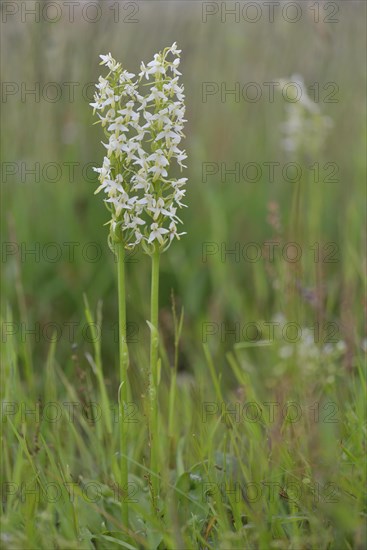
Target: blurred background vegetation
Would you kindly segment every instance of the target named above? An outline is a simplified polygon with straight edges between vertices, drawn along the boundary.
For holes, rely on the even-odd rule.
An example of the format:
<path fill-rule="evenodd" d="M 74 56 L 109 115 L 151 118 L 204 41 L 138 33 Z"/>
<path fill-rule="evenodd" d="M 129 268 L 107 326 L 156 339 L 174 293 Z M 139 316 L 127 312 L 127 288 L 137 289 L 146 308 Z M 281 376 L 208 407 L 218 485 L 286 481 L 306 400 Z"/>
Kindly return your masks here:
<path fill-rule="evenodd" d="M 54 7 L 36 22 L 32 16 L 8 15 L 2 27 L 2 183 L 3 287 L 3 315 L 9 307 L 15 323 L 23 322 L 30 330 L 40 323 L 41 340 L 28 336 L 23 347 L 31 347 L 35 370 L 39 373 L 50 343 L 52 328 L 41 336 L 47 323 L 56 323 L 63 330 L 58 343 L 57 361 L 67 370 L 73 368 L 72 353 L 82 355 L 90 345 L 83 336 L 84 318 L 83 292 L 94 309 L 103 300 L 103 330 L 102 349 L 106 374 L 116 372 L 118 344 L 114 328 L 117 316 L 115 263 L 107 244 L 107 212 L 99 196 L 92 196 L 98 182 L 90 167 L 101 165 L 104 152 L 101 128 L 92 124 L 92 86 L 102 72 L 98 55 L 109 52 L 130 71 L 138 73 L 141 60 L 149 61 L 153 54 L 176 41 L 182 50 L 182 70 L 187 102 L 186 148 L 188 155 L 188 208 L 181 213 L 187 235 L 173 245 L 162 259 L 160 321 L 168 349 L 172 344 L 171 292 L 185 312 L 180 369 L 195 370 L 202 361 L 203 322 L 243 324 L 260 320 L 268 322 L 280 314 L 307 327 L 318 321 L 337 323 L 348 350 L 344 367 L 353 367 L 353 349 L 363 341 L 363 281 L 365 254 L 365 211 L 364 207 L 366 92 L 365 57 L 365 4 L 361 2 L 332 2 L 338 8 L 337 23 L 325 23 L 325 5 L 319 1 L 320 21 L 316 24 L 310 2 L 300 2 L 302 17 L 295 24 L 286 21 L 278 8 L 272 24 L 263 5 L 261 20 L 254 23 L 228 16 L 222 23 L 220 13 L 203 19 L 204 2 L 179 1 L 100 2 L 102 16 L 95 24 L 79 16 L 83 2 L 79 2 L 72 22 L 64 5 L 61 18 L 56 22 Z M 281 167 L 290 160 L 283 150 L 281 125 L 286 118 L 285 101 L 279 92 L 270 103 L 264 83 L 297 74 L 302 75 L 308 88 L 319 82 L 321 111 L 334 122 L 322 148 L 313 157 L 299 156 L 304 175 L 299 187 L 299 211 L 295 217 L 294 203 L 297 184 L 285 181 L 279 169 L 271 183 L 263 162 L 279 162 Z M 150 260 L 145 255 L 137 255 L 128 266 L 128 320 L 138 324 L 138 340 L 131 345 L 132 363 L 147 355 L 148 334 Z M 298 241 L 303 252 L 301 261 L 294 265 L 276 254 L 277 260 L 252 262 L 216 253 L 203 262 L 203 246 L 209 242 L 232 249 L 255 241 L 262 249 L 268 240 Z M 227 165 L 257 163 L 264 169 L 258 182 L 237 181 L 229 174 L 223 183 L 219 173 L 203 182 L 203 162 Z M 219 92 L 203 101 L 203 86 L 208 81 L 232 89 L 256 81 L 264 93 L 257 103 L 228 95 L 223 102 Z M 314 262 L 313 243 L 337 243 L 337 263 Z M 220 335 L 207 340 L 221 370 L 223 352 L 237 340 L 230 336 L 220 339 Z M 314 181 L 309 167 L 316 163 L 337 163 L 336 182 L 323 182 L 327 173 L 321 167 L 319 183 Z M 330 81 L 338 86 L 335 103 L 324 102 L 331 89 L 322 89 Z M 262 350 L 257 364 L 265 376 L 272 359 L 265 360 Z M 56 253 L 47 243 L 59 243 L 63 255 L 56 262 L 48 260 Z M 96 262 L 87 260 L 95 254 L 87 243 L 97 243 L 101 256 Z M 39 163 L 40 177 L 23 172 Z M 62 95 L 54 102 L 55 92 L 52 82 L 60 85 Z M 76 243 L 73 261 L 66 243 Z M 39 99 L 23 90 L 40 89 Z M 38 246 L 40 257 L 24 253 Z M 76 328 L 75 337 L 69 337 L 72 322 Z M 87 17 L 96 17 L 92 6 Z"/>

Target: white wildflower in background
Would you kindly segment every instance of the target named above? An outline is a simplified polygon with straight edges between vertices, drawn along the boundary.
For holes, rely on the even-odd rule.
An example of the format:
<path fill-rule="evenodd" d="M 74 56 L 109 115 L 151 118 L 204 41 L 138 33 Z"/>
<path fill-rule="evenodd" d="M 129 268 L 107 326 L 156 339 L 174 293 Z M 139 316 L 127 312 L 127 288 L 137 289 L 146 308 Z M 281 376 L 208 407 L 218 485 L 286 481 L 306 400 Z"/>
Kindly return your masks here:
<path fill-rule="evenodd" d="M 299 366 L 304 374 L 312 374 L 320 370 L 321 365 L 323 373 L 330 377 L 335 373 L 335 364 L 344 354 L 346 350 L 346 343 L 342 340 L 334 341 L 328 341 L 328 333 L 318 335 L 317 330 L 304 327 L 298 327 L 298 339 L 293 342 L 282 343 L 278 350 L 279 358 L 283 360 L 292 358 Z M 284 341 L 284 336 L 279 330 L 277 335 L 280 343 L 282 341 L 282 335 Z"/>
<path fill-rule="evenodd" d="M 296 156 L 299 154 L 304 154 L 311 157 L 320 150 L 330 130 L 333 126 L 333 122 L 331 118 L 322 114 L 320 106 L 311 99 L 308 94 L 307 89 L 302 76 L 295 74 L 288 80 L 284 79 L 279 79 L 280 87 L 276 89 L 287 90 L 286 96 L 290 99 L 286 106 L 287 119 L 281 126 L 283 137 L 282 144 L 285 152 L 291 156 Z"/>
<path fill-rule="evenodd" d="M 186 206 L 182 201 L 185 195 L 186 178 L 173 178 L 171 172 L 175 163 L 182 171 L 187 154 L 179 147 L 183 136 L 183 126 L 185 121 L 184 88 L 179 83 L 180 51 L 175 43 L 171 47 L 154 55 L 154 59 L 146 65 L 142 62 L 139 77 L 125 70 L 110 55 L 101 55 L 102 63 L 110 70 L 106 77 L 100 77 L 92 106 L 97 113 L 107 138 L 103 144 L 107 152 L 101 168 L 94 168 L 99 174 L 100 185 L 96 191 L 106 194 L 105 202 L 111 214 L 111 239 L 124 242 L 126 248 L 132 248 L 141 243 L 149 254 L 156 245 L 162 250 L 167 250 L 173 239 L 185 234 L 178 232 L 177 226 L 181 221 L 177 214 L 178 209 Z"/>

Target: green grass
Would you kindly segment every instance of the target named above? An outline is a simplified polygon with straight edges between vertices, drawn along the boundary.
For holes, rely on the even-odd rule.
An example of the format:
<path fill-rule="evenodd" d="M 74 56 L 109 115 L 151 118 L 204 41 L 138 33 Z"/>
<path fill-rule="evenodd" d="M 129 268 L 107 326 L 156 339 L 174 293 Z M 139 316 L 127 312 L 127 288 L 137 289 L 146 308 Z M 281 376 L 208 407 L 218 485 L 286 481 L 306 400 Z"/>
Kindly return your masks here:
<path fill-rule="evenodd" d="M 4 349 L 8 370 L 4 389 L 3 440 L 3 475 L 8 484 L 3 486 L 5 509 L 2 526 L 3 548 L 152 548 L 160 544 L 164 548 L 359 548 L 365 538 L 364 391 L 365 381 L 361 369 L 347 377 L 336 361 L 324 356 L 316 368 L 336 372 L 324 379 L 317 373 L 309 375 L 297 366 L 297 357 L 293 356 L 286 372 L 267 380 L 269 389 L 264 388 L 261 376 L 247 349 L 238 348 L 226 355 L 221 372 L 217 372 L 207 346 L 197 358 L 195 377 L 188 378 L 165 364 L 160 391 L 160 435 L 159 444 L 161 493 L 158 518 L 152 506 L 149 485 L 149 453 L 144 412 L 148 406 L 146 394 L 132 395 L 127 418 L 129 446 L 129 484 L 123 496 L 129 501 L 131 534 L 124 536 L 120 511 L 118 443 L 119 431 L 116 401 L 101 378 L 98 348 L 90 351 L 89 367 L 79 365 L 80 357 L 74 356 L 75 375 L 71 378 L 65 374 L 52 345 L 44 365 L 44 375 L 35 392 L 31 395 L 19 374 L 18 344 L 10 338 Z M 235 378 L 234 391 L 223 390 L 223 378 L 227 372 Z M 261 354 L 270 354 L 276 360 L 275 344 L 261 349 Z M 145 378 L 140 371 L 136 391 L 144 388 Z M 175 399 L 169 400 L 169 386 L 174 379 Z"/>
<path fill-rule="evenodd" d="M 309 16 L 291 26 L 277 18 L 274 24 L 201 22 L 201 3 L 139 3 L 139 24 L 113 23 L 105 15 L 99 23 L 6 23 L 1 34 L 3 82 L 80 82 L 73 102 L 20 101 L 20 95 L 8 98 L 3 113 L 2 161 L 32 164 L 56 162 L 64 169 L 54 184 L 41 169 L 39 181 L 29 174 L 25 182 L 20 172 L 3 180 L 2 331 L 2 547 L 7 549 L 134 548 L 284 549 L 363 548 L 366 540 L 364 313 L 365 238 L 364 233 L 365 125 L 364 4 L 340 2 L 339 24 L 314 24 Z M 161 257 L 159 318 L 161 370 L 159 394 L 159 469 L 161 492 L 158 516 L 152 507 L 147 426 L 148 396 L 150 258 L 139 253 L 126 263 L 127 313 L 130 358 L 128 398 L 129 484 L 123 497 L 129 500 L 130 534 L 121 526 L 119 434 L 117 390 L 119 382 L 117 326 L 118 318 L 116 264 L 107 244 L 107 212 L 93 192 L 97 185 L 95 176 L 83 177 L 82 167 L 88 162 L 98 165 L 104 153 L 89 105 L 78 89 L 99 77 L 98 54 L 108 51 L 132 67 L 175 40 L 183 51 L 182 70 L 187 95 L 188 207 L 183 213 L 185 236 Z M 202 163 L 236 163 L 289 162 L 281 148 L 280 124 L 285 120 L 284 102 L 279 93 L 273 102 L 220 101 L 219 95 L 202 102 L 202 82 L 233 83 L 264 82 L 301 72 L 307 84 L 337 82 L 339 103 L 319 103 L 322 110 L 335 124 L 324 146 L 313 158 L 299 158 L 304 173 L 299 190 L 299 215 L 295 216 L 297 190 L 278 174 L 272 183 L 264 171 L 258 183 L 235 182 L 232 175 L 222 184 L 220 174 L 202 182 Z M 221 256 L 222 242 L 229 250 L 253 241 L 261 247 L 269 240 L 300 243 L 303 259 L 294 265 L 277 253 L 274 262 Z M 336 183 L 313 182 L 309 167 L 316 163 L 336 163 L 339 169 Z M 315 241 L 322 247 L 334 242 L 337 262 L 315 261 Z M 292 345 L 280 330 L 285 323 L 298 323 L 304 339 Z M 260 343 L 243 329 L 252 322 L 261 326 Z M 204 243 L 216 243 L 218 251 L 203 262 Z M 88 261 L 88 243 L 94 243 L 101 256 L 95 261 Z M 53 250 L 48 243 L 58 244 L 62 256 L 55 262 L 49 261 Z M 71 184 L 65 163 L 79 163 Z M 270 342 L 267 322 L 281 323 Z M 320 324 L 320 338 L 306 330 Z M 76 243 L 73 258 L 66 243 Z M 24 253 L 37 246 L 37 256 Z"/>

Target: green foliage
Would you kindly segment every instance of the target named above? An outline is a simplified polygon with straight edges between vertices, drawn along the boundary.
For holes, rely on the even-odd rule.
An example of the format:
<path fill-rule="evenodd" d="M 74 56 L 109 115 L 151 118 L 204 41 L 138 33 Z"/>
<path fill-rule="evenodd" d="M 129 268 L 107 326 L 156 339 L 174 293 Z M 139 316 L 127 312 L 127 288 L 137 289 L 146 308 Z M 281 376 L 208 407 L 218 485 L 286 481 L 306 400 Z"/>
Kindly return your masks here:
<path fill-rule="evenodd" d="M 22 83 L 77 82 L 73 101 L 68 101 L 67 87 L 59 102 L 9 96 L 3 114 L 2 160 L 16 163 L 16 174 L 5 178 L 2 188 L 3 282 L 2 325 L 2 464 L 3 510 L 0 541 L 4 549 L 113 549 L 362 548 L 366 539 L 365 418 L 365 378 L 363 358 L 364 213 L 365 135 L 365 76 L 360 61 L 364 50 L 364 5 L 342 8 L 338 25 L 315 24 L 310 17 L 292 25 L 278 19 L 272 24 L 221 23 L 218 18 L 202 23 L 201 3 L 140 3 L 139 24 L 74 22 L 6 23 L 1 31 L 8 57 L 2 67 L 2 81 Z M 97 165 L 104 153 L 83 86 L 99 77 L 98 54 L 108 51 L 135 64 L 176 39 L 182 52 L 182 70 L 187 98 L 188 204 L 182 215 L 187 234 L 162 257 L 160 280 L 160 318 L 159 473 L 149 471 L 147 367 L 149 363 L 149 258 L 141 254 L 129 255 L 126 262 L 127 312 L 130 357 L 128 398 L 129 486 L 119 487 L 118 365 L 116 263 L 106 243 L 106 209 L 92 197 L 98 181 L 85 164 Z M 322 150 L 313 158 L 297 159 L 304 172 L 298 185 L 282 179 L 281 169 L 271 183 L 263 163 L 289 161 L 281 147 L 281 125 L 285 116 L 285 103 L 280 93 L 270 101 L 221 100 L 220 93 L 202 102 L 202 82 L 225 83 L 228 89 L 251 82 L 263 83 L 295 73 L 301 73 L 308 87 L 318 82 L 322 96 L 325 83 L 338 83 L 338 103 L 320 102 L 321 111 L 335 122 Z M 302 261 L 292 264 L 276 252 L 274 260 L 249 261 L 241 254 L 246 243 L 257 243 L 262 250 L 269 239 L 284 245 L 295 240 L 302 249 Z M 256 184 L 228 175 L 221 181 L 221 162 L 231 169 L 236 164 L 258 163 L 263 171 Z M 303 335 L 295 344 L 284 338 L 283 323 L 298 323 Z M 153 475 L 159 475 L 161 487 L 158 512 L 152 507 L 151 488 Z M 121 523 L 121 497 L 129 501 L 130 532 Z M 218 173 L 203 181 L 203 163 L 216 163 Z M 326 163 L 337 163 L 337 182 L 327 182 Z M 258 341 L 242 327 L 255 322 L 261 329 Z M 62 175 L 52 183 L 52 168 L 44 170 L 46 163 L 58 163 Z M 40 178 L 21 172 L 40 163 Z M 280 322 L 271 339 L 264 323 Z M 320 164 L 319 182 L 309 167 Z M 215 244 L 204 262 L 205 244 Z M 238 257 L 224 254 L 239 245 Z M 326 254 L 335 254 L 336 262 L 327 262 Z"/>

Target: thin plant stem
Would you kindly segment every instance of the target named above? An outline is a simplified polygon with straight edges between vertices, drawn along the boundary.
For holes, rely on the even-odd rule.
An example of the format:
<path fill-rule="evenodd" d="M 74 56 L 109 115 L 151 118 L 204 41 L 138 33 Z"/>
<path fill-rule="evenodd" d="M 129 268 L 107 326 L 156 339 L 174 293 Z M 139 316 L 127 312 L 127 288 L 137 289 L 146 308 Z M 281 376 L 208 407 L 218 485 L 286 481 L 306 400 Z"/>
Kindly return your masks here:
<path fill-rule="evenodd" d="M 126 337 L 126 302 L 125 279 L 125 251 L 123 243 L 116 244 L 117 259 L 118 279 L 118 298 L 119 320 L 119 353 L 120 375 L 119 400 L 120 438 L 120 477 L 121 507 L 122 521 L 124 526 L 128 527 L 128 505 L 125 493 L 128 489 L 128 469 L 127 446 L 128 437 L 127 430 L 127 424 L 125 421 L 125 407 L 127 403 L 128 392 L 127 381 L 127 373 L 129 361 Z"/>
<path fill-rule="evenodd" d="M 175 424 L 174 419 L 174 415 L 176 395 L 177 378 L 179 349 L 179 345 L 183 322 L 183 308 L 179 320 L 177 318 L 175 307 L 174 295 L 172 291 L 172 311 L 174 326 L 174 362 L 173 367 L 171 370 L 171 375 L 169 395 L 169 407 L 168 424 L 169 446 L 170 444 L 169 453 L 169 462 L 172 468 L 175 463 L 175 445 L 174 428 Z"/>
<path fill-rule="evenodd" d="M 85 315 L 92 334 L 94 353 L 94 358 L 96 369 L 96 376 L 98 381 L 101 398 L 103 413 L 105 427 L 109 436 L 112 436 L 112 424 L 110 414 L 109 401 L 103 373 L 101 351 L 101 342 L 98 336 L 95 323 L 91 313 L 88 300 L 84 293 Z M 97 323 L 101 324 L 101 317 L 100 306 L 97 311 Z"/>
<path fill-rule="evenodd" d="M 159 436 L 158 431 L 159 427 L 158 418 L 158 380 L 159 382 L 158 367 L 159 337 L 158 320 L 159 286 L 159 269 L 160 253 L 157 247 L 152 255 L 151 303 L 151 319 L 150 366 L 150 466 L 153 474 L 151 482 L 152 483 L 153 501 L 154 503 L 159 494 L 159 480 L 158 475 L 159 453 Z"/>

